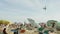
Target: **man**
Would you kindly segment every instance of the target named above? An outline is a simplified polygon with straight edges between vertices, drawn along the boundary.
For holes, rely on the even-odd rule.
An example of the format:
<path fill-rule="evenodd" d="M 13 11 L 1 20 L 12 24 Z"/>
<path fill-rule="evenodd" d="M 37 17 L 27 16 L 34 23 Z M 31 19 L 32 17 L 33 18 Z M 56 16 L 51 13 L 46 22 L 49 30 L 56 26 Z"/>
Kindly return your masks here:
<path fill-rule="evenodd" d="M 7 34 L 6 29 L 5 27 L 3 30 L 3 34 Z"/>
<path fill-rule="evenodd" d="M 44 29 L 44 27 L 40 27 L 39 29 L 38 27 L 39 34 L 43 34 L 43 32 L 42 32 Z"/>

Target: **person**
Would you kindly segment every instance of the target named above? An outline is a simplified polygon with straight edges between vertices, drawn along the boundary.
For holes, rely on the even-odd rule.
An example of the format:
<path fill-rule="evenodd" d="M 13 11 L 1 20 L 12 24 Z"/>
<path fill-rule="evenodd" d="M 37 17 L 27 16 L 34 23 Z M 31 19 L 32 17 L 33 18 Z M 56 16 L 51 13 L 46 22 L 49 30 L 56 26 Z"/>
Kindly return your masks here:
<path fill-rule="evenodd" d="M 52 28 L 54 28 L 55 24 L 56 23 L 52 23 Z"/>
<path fill-rule="evenodd" d="M 49 34 L 49 30 L 46 25 L 45 23 L 44 28 L 44 32 L 43 30 L 44 33 L 42 34 Z"/>
<path fill-rule="evenodd" d="M 56 34 L 58 33 L 54 32 L 54 30 L 50 30 L 49 33 L 50 34 Z"/>
<path fill-rule="evenodd" d="M 38 28 L 39 34 L 43 34 L 43 32 L 41 32 L 45 29 L 43 27 L 39 27 L 41 28 Z"/>
<path fill-rule="evenodd" d="M 6 29 L 5 27 L 3 30 L 3 34 L 7 34 Z"/>
<path fill-rule="evenodd" d="M 45 30 L 44 33 L 45 34 L 49 34 L 49 30 Z"/>
<path fill-rule="evenodd" d="M 13 34 L 18 34 L 18 27 L 17 29 L 12 29 L 11 31 L 15 33 Z"/>

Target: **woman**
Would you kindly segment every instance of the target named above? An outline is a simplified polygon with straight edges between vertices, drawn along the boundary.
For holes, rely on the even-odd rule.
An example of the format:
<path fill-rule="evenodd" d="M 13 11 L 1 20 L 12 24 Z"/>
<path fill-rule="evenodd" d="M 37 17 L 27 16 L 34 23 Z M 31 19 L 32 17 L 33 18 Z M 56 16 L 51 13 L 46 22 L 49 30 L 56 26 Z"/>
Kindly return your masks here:
<path fill-rule="evenodd" d="M 7 28 L 4 28 L 3 33 L 3 34 L 7 34 L 6 29 Z"/>

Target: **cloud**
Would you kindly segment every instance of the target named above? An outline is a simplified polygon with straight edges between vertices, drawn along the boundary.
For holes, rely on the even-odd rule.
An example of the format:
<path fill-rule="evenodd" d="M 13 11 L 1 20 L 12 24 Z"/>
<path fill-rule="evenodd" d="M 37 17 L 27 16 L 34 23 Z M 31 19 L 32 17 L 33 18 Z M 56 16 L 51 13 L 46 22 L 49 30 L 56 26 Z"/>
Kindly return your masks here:
<path fill-rule="evenodd" d="M 47 6 L 47 10 L 46 13 L 43 9 L 43 8 L 45 4 L 45 2 L 44 4 L 45 0 L 1 0 L 3 1 L 0 0 L 0 14 L 1 16 L 0 17 L 4 19 L 9 19 L 15 21 L 13 20 L 18 21 L 19 21 L 20 17 L 23 22 L 24 18 L 30 17 L 34 19 L 35 19 L 35 20 L 40 22 L 40 20 L 43 21 L 45 21 L 49 19 L 55 19 L 59 18 L 59 16 L 58 16 L 60 13 L 59 14 L 60 9 L 59 5 L 60 6 L 59 2 L 60 4 L 60 2 L 57 1 L 59 0 L 47 0 L 47 4 L 46 2 Z M 53 18 L 53 16 L 54 16 L 54 17 Z M 58 17 L 55 17 L 56 16 Z M 59 20 L 60 19 L 58 19 L 58 20 Z"/>
<path fill-rule="evenodd" d="M 5 1 L 11 4 L 14 4 L 19 5 L 17 4 L 22 5 L 26 6 L 25 5 L 28 7 L 29 5 L 29 7 L 34 5 L 28 0 L 7 0 Z"/>
<path fill-rule="evenodd" d="M 29 9 L 30 8 L 32 10 L 39 10 L 43 7 L 41 2 L 38 0 L 6 0 L 7 3 L 8 1 L 8 3 L 13 5 L 16 6 L 21 6 L 18 8 L 22 7 L 20 8 L 24 8 L 27 9 L 25 8 Z"/>

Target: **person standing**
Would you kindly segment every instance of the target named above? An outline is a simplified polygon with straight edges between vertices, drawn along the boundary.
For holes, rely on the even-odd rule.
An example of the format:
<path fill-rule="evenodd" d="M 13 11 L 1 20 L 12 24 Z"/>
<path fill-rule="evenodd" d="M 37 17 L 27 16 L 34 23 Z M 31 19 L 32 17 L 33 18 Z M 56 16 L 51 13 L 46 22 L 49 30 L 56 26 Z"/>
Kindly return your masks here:
<path fill-rule="evenodd" d="M 18 30 L 17 29 L 12 29 L 11 31 L 15 33 L 13 34 L 18 34 Z"/>
<path fill-rule="evenodd" d="M 45 29 L 43 27 L 39 27 L 41 28 L 38 28 L 39 34 L 43 34 L 43 32 L 41 32 Z"/>
<path fill-rule="evenodd" d="M 5 27 L 3 30 L 3 34 L 7 34 L 6 29 Z"/>

